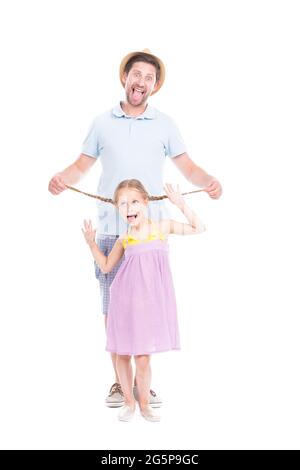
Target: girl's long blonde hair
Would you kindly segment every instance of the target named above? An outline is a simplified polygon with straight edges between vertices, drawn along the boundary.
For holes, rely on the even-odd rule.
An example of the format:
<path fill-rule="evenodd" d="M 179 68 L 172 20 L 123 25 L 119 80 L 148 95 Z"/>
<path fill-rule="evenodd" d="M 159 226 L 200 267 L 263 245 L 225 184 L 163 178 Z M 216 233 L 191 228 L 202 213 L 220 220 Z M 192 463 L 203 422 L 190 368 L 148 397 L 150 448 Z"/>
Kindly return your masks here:
<path fill-rule="evenodd" d="M 116 206 L 118 199 L 118 194 L 120 190 L 125 188 L 132 189 L 139 191 L 146 200 L 151 201 L 156 201 L 168 198 L 168 195 L 155 196 L 149 195 L 149 194 L 143 185 L 139 180 L 135 179 L 126 179 L 119 183 L 114 192 L 113 198 L 106 198 L 102 196 L 98 195 L 91 194 L 80 190 L 74 187 L 67 185 L 65 186 L 69 189 L 100 200 L 104 202 L 110 203 Z M 203 191 L 205 190 L 203 189 L 182 193 L 182 195 L 185 195 Z"/>

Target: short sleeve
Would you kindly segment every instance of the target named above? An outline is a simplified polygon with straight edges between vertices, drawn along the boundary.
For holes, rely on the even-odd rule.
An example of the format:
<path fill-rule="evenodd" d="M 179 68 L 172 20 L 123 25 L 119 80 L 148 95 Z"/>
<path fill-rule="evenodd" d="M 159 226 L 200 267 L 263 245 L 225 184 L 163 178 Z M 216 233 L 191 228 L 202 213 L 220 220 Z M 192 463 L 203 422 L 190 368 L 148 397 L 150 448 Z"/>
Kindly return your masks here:
<path fill-rule="evenodd" d="M 181 134 L 175 122 L 171 119 L 169 120 L 167 140 L 165 148 L 165 154 L 171 158 L 175 157 L 187 151 L 185 143 Z"/>
<path fill-rule="evenodd" d="M 99 130 L 98 128 L 96 119 L 95 118 L 89 128 L 88 132 L 85 139 L 84 140 L 82 146 L 82 153 L 95 158 L 98 158 L 101 150 L 99 140 Z"/>

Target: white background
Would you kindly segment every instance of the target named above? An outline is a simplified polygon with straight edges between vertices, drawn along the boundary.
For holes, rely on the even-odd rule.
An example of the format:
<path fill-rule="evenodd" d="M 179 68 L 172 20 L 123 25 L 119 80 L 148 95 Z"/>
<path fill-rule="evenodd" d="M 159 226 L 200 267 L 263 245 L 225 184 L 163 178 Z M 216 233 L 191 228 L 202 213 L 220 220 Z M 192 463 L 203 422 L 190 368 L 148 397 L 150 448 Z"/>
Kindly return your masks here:
<path fill-rule="evenodd" d="M 1 295 L 0 446 L 9 449 L 299 449 L 299 299 L 299 191 L 298 187 L 299 133 L 299 1 L 122 1 L 106 2 L 98 0 L 1 1 L 0 13 L 1 73 Z M 186 197 L 208 228 L 204 235 L 170 238 L 172 272 L 177 295 L 182 351 L 153 356 L 153 387 L 164 399 L 161 424 L 145 422 L 138 414 L 132 423 L 119 423 L 116 410 L 107 409 L 103 403 L 113 379 L 109 356 L 104 350 L 105 340 L 98 285 L 94 275 L 93 260 L 81 232 L 83 218 L 97 219 L 94 200 L 70 191 L 54 197 L 47 190 L 50 178 L 75 160 L 92 119 L 118 102 L 124 95 L 118 76 L 119 61 L 129 52 L 147 47 L 165 61 L 167 74 L 164 86 L 149 102 L 175 119 L 194 161 L 221 181 L 225 193 L 217 202 L 202 193 Z M 77 187 L 95 193 L 102 167 L 98 161 Z M 196 189 L 167 161 L 165 181 L 180 184 L 183 191 Z M 182 214 L 172 207 L 175 216 L 182 221 Z"/>

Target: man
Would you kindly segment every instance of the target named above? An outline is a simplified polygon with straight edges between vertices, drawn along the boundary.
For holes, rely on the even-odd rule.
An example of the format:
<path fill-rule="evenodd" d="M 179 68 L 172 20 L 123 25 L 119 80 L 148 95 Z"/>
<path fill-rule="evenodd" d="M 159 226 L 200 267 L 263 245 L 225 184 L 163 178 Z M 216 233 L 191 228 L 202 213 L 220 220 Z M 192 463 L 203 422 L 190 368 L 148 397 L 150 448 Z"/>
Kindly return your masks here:
<path fill-rule="evenodd" d="M 165 161 L 167 155 L 190 183 L 204 189 L 213 200 L 219 198 L 223 190 L 217 179 L 208 174 L 193 162 L 186 151 L 186 147 L 176 125 L 170 117 L 147 104 L 148 98 L 159 90 L 163 84 L 165 76 L 165 68 L 163 62 L 148 50 L 144 50 L 130 53 L 122 61 L 120 67 L 120 79 L 125 91 L 126 99 L 117 104 L 113 109 L 100 115 L 95 118 L 83 143 L 82 152 L 77 160 L 61 172 L 53 176 L 49 183 L 49 191 L 56 196 L 66 189 L 66 185 L 75 185 L 100 157 L 102 165 L 102 173 L 98 187 L 98 194 L 105 197 L 112 198 L 114 190 L 123 179 L 135 178 L 141 181 L 151 195 L 163 195 L 163 174 Z M 129 228 L 112 205 L 98 201 L 98 213 L 97 244 L 107 257 L 118 237 Z M 110 285 L 124 258 L 110 273 L 103 274 L 95 262 L 95 274 L 100 283 L 100 290 L 105 318 L 108 310 Z M 111 354 L 116 378 L 105 403 L 110 407 L 123 406 L 124 400 L 116 367 L 116 354 Z M 149 204 L 150 218 L 157 220 L 170 217 L 165 201 L 156 201 Z M 152 389 L 149 396 L 150 405 L 157 408 L 162 402 Z"/>

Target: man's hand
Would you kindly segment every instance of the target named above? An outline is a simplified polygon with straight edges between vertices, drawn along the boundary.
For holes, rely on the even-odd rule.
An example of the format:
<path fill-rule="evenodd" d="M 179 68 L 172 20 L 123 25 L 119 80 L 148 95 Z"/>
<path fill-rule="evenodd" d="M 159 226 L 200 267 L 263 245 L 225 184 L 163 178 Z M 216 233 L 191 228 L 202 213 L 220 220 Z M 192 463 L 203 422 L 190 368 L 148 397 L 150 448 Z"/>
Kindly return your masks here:
<path fill-rule="evenodd" d="M 48 189 L 52 194 L 57 195 L 61 193 L 63 191 L 67 189 L 67 188 L 60 173 L 57 173 L 57 174 L 53 176 L 49 183 Z"/>
<path fill-rule="evenodd" d="M 214 179 L 211 179 L 209 183 L 204 189 L 212 199 L 217 199 L 221 196 L 222 192 L 222 187 L 220 183 L 217 179 L 213 178 Z"/>
<path fill-rule="evenodd" d="M 84 218 L 84 224 L 85 230 L 83 229 L 81 229 L 84 235 L 85 239 L 89 246 L 96 241 L 95 240 L 96 229 L 93 229 L 92 224 L 90 219 L 88 223 Z"/>

